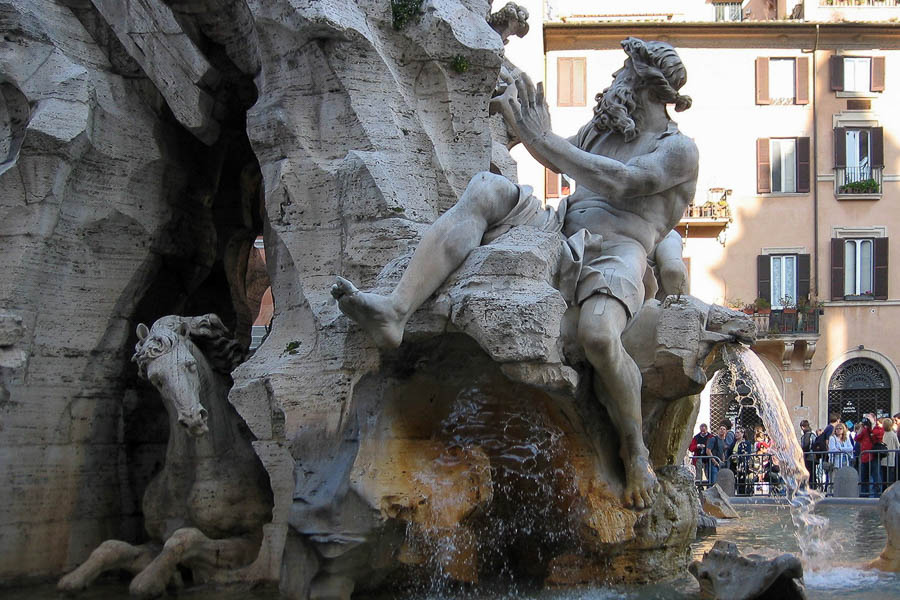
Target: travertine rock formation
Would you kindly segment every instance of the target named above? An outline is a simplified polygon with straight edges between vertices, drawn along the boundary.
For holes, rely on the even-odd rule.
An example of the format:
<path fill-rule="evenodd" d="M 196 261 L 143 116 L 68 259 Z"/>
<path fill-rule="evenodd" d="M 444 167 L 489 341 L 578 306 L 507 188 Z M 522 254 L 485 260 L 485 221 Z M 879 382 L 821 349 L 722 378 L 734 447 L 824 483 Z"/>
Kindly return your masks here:
<path fill-rule="evenodd" d="M 219 312 L 231 326 L 239 319 L 230 291 L 239 274 L 227 275 L 225 262 L 240 265 L 241 239 L 247 252 L 262 224 L 246 200 L 259 193 L 250 171 L 248 192 L 243 196 L 237 179 L 246 165 L 253 163 L 240 111 L 236 138 L 233 107 L 247 102 L 238 78 L 217 96 L 219 124 L 206 120 L 183 122 L 172 93 L 189 93 L 182 85 L 176 91 L 164 75 L 170 55 L 158 41 L 148 46 L 144 63 L 118 35 L 127 22 L 135 39 L 148 22 L 120 21 L 122 3 L 76 0 L 2 0 L 0 8 L 0 178 L 0 272 L 0 480 L 4 481 L 0 517 L 0 581 L 7 583 L 24 577 L 56 575 L 84 560 L 92 548 L 105 539 L 118 536 L 141 540 L 140 496 L 165 450 L 164 409 L 146 385 L 139 384 L 129 360 L 136 322 L 175 312 L 203 309 Z M 217 128 L 219 141 L 209 147 L 186 130 L 190 127 L 210 143 Z M 129 7 L 166 7 L 162 2 L 129 2 Z M 249 340 L 249 320 L 240 333 Z M 170 44 L 176 32 L 165 32 Z"/>

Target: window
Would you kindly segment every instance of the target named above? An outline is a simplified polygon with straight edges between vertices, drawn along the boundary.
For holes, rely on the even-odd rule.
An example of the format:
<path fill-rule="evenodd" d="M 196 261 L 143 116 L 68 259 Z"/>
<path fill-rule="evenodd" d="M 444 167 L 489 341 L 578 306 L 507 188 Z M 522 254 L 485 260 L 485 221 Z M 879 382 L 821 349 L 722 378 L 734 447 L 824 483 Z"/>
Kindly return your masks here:
<path fill-rule="evenodd" d="M 545 169 L 545 198 L 556 198 L 569 195 L 575 191 L 575 180 L 564 174 L 558 174 L 549 169 Z"/>
<path fill-rule="evenodd" d="M 804 105 L 809 103 L 809 58 L 805 56 L 795 58 L 791 57 L 779 58 L 760 57 L 756 59 L 756 104 L 760 105 L 781 104 L 800 104 Z"/>
<path fill-rule="evenodd" d="M 586 59 L 582 57 L 559 57 L 557 63 L 557 105 L 561 107 L 581 107 L 586 106 Z"/>
<path fill-rule="evenodd" d="M 781 254 L 762 254 L 757 257 L 758 290 L 757 295 L 769 302 L 772 308 L 779 309 L 784 307 L 785 301 L 791 304 L 795 304 L 802 299 L 808 299 L 810 291 L 810 277 L 811 269 L 810 254 L 803 253 Z M 781 253 L 790 249 L 780 248 Z"/>
<path fill-rule="evenodd" d="M 757 140 L 757 165 L 758 193 L 808 193 L 810 189 L 810 141 L 808 137 L 799 138 L 761 138 Z"/>
<path fill-rule="evenodd" d="M 888 238 L 864 238 L 848 237 L 846 238 L 833 238 L 831 242 L 831 287 L 833 300 L 863 300 L 867 299 L 886 300 L 888 296 Z"/>
<path fill-rule="evenodd" d="M 834 141 L 835 183 L 837 195 L 881 194 L 883 163 L 883 129 L 879 127 L 839 127 L 834 129 Z"/>
<path fill-rule="evenodd" d="M 849 239 L 844 241 L 844 296 L 872 296 L 873 270 L 873 239 Z"/>
<path fill-rule="evenodd" d="M 885 88 L 885 57 L 872 57 L 840 56 L 836 55 L 831 57 L 831 90 L 860 94 L 868 94 L 874 92 L 882 92 Z"/>
<path fill-rule="evenodd" d="M 715 4 L 715 21 L 720 22 L 737 22 L 742 21 L 743 14 L 742 7 L 742 2 L 720 2 Z"/>
<path fill-rule="evenodd" d="M 871 59 L 867 58 L 848 57 L 844 59 L 844 91 L 849 91 L 866 92 L 870 91 L 870 81 Z"/>
<path fill-rule="evenodd" d="M 777 309 L 783 308 L 785 304 L 795 304 L 797 297 L 797 255 L 776 256 L 770 256 L 771 264 L 771 307 Z"/>

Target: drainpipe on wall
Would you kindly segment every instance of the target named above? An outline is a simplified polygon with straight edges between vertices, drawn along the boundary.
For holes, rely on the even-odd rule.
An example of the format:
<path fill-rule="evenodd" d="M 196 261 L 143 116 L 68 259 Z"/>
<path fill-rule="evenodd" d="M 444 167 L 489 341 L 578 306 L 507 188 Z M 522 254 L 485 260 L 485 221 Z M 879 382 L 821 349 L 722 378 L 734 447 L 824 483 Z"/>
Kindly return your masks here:
<path fill-rule="evenodd" d="M 813 200 L 813 232 L 814 236 L 813 249 L 813 281 L 816 298 L 820 298 L 819 279 L 819 242 L 818 219 L 818 154 L 817 89 L 818 82 L 817 71 L 817 55 L 820 27 L 817 23 L 815 29 L 816 33 L 814 47 L 812 51 L 812 73 L 813 77 L 812 94 L 813 123 L 812 132 L 812 149 L 811 172 Z"/>

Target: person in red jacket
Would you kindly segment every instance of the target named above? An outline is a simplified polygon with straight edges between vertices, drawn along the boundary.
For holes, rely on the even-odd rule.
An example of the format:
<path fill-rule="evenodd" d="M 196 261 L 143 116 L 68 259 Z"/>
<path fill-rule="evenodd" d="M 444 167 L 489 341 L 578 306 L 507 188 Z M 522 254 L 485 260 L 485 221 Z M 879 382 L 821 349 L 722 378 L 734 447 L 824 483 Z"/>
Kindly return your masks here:
<path fill-rule="evenodd" d="M 880 496 L 882 486 L 879 454 L 875 452 L 883 447 L 884 429 L 872 413 L 864 415 L 861 422 L 862 426 L 856 438 L 860 445 L 860 471 L 859 475 L 861 484 L 860 491 L 860 497 L 876 497 Z"/>

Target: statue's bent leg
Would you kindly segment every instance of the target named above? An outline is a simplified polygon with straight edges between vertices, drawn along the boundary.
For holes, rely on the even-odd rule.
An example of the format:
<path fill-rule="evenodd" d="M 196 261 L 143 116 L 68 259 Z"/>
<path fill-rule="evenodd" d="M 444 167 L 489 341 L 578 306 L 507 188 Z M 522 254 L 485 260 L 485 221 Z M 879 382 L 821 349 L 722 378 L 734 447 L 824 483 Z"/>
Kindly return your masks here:
<path fill-rule="evenodd" d="M 249 540 L 241 538 L 223 539 L 210 539 L 197 528 L 183 528 L 174 532 L 164 545 L 162 550 L 156 558 L 132 580 L 129 590 L 132 595 L 141 598 L 151 598 L 164 594 L 167 584 L 175 573 L 178 564 L 184 564 L 189 567 L 196 567 L 207 571 L 211 570 L 237 567 L 252 559 L 254 550 L 258 545 Z"/>
<path fill-rule="evenodd" d="M 134 573 L 138 573 L 148 565 L 159 550 L 159 546 L 149 544 L 137 546 L 118 540 L 107 540 L 95 549 L 84 563 L 60 580 L 57 587 L 60 592 L 72 593 L 83 590 L 89 586 L 98 576 L 107 571 L 122 569 Z"/>
<path fill-rule="evenodd" d="M 474 176 L 456 205 L 439 217 L 425 233 L 403 275 L 391 294 L 384 296 L 359 291 L 351 282 L 339 276 L 331 292 L 339 302 L 340 309 L 368 332 L 380 347 L 393 348 L 401 343 L 405 324 L 413 312 L 432 294 L 481 242 L 485 232 L 505 217 L 518 202 L 519 188 L 504 177 L 484 171 Z"/>
<path fill-rule="evenodd" d="M 621 344 L 621 334 L 627 323 L 627 310 L 619 301 L 607 295 L 597 294 L 586 300 L 582 306 L 578 327 L 578 339 L 594 371 L 594 386 L 597 397 L 604 405 L 620 437 L 620 455 L 625 466 L 626 484 L 624 499 L 625 504 L 640 510 L 650 506 L 658 489 L 658 483 L 649 461 L 649 453 L 643 442 L 641 414 L 641 376 L 638 367 Z"/>

